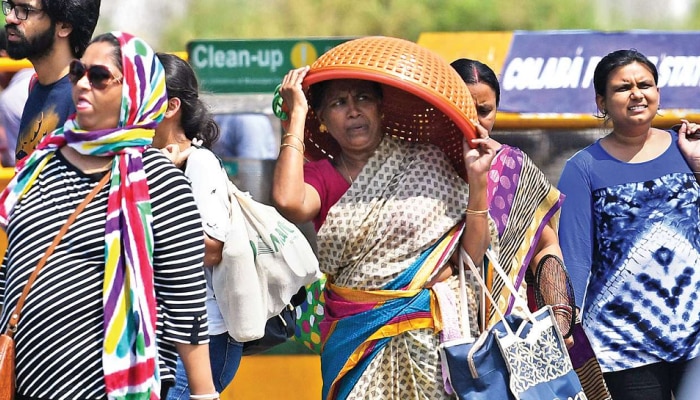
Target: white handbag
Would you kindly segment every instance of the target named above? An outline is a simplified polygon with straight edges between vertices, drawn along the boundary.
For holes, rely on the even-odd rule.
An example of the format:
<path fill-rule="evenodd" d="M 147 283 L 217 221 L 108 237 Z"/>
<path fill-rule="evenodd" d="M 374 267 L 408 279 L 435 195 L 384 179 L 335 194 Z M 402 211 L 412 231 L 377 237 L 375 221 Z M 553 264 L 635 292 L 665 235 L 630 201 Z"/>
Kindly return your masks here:
<path fill-rule="evenodd" d="M 230 335 L 239 342 L 251 341 L 263 337 L 267 320 L 281 312 L 289 303 L 293 295 L 297 293 L 301 287 L 311 283 L 321 277 L 317 259 L 310 244 L 298 227 L 283 217 L 275 208 L 255 201 L 250 195 L 239 190 L 233 183 L 229 181 L 230 215 L 231 228 L 225 239 L 221 264 L 213 268 L 212 281 L 215 296 Z"/>

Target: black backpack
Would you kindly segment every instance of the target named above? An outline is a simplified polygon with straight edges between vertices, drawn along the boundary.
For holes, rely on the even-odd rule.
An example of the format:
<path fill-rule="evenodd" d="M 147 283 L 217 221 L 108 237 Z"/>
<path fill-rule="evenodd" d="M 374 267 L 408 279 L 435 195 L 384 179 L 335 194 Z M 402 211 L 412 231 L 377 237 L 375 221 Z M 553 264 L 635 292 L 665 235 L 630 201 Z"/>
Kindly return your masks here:
<path fill-rule="evenodd" d="M 292 297 L 289 304 L 283 309 L 281 313 L 268 319 L 266 323 L 264 336 L 262 338 L 243 343 L 243 355 L 250 355 L 260 353 L 285 342 L 294 335 L 296 326 L 296 307 L 302 304 L 306 296 L 306 291 L 305 287 L 301 287 L 299 291 Z"/>

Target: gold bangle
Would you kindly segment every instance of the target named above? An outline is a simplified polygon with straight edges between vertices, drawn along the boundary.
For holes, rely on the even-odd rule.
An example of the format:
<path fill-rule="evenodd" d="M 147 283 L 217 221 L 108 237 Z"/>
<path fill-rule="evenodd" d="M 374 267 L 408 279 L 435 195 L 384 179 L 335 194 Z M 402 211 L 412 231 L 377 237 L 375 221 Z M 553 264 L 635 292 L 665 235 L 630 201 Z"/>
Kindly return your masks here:
<path fill-rule="evenodd" d="M 303 157 L 304 153 L 304 152 L 296 146 L 292 144 L 286 143 L 282 143 L 280 147 L 282 149 L 286 147 L 289 147 L 294 149 L 299 152 Z"/>
<path fill-rule="evenodd" d="M 303 151 L 304 149 L 305 151 L 305 145 L 304 140 L 300 138 L 293 134 L 289 133 L 285 133 L 282 137 L 282 143 L 287 137 L 291 137 L 297 140 L 301 143 Z"/>
<path fill-rule="evenodd" d="M 486 215 L 489 213 L 489 209 L 481 210 L 472 210 L 467 208 L 466 210 L 466 214 L 469 215 Z"/>

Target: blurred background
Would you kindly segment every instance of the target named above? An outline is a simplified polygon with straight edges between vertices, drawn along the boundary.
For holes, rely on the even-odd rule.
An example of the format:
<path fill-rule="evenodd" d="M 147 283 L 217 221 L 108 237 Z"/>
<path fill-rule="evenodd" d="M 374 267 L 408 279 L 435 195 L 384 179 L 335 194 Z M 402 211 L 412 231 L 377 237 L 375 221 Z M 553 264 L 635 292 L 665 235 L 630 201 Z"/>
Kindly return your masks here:
<path fill-rule="evenodd" d="M 700 28 L 700 9 L 698 0 L 528 0 L 515 2 L 511 0 L 261 0 L 125 0 L 115 1 L 103 0 L 100 19 L 96 33 L 115 29 L 127 31 L 142 37 L 160 51 L 183 51 L 188 41 L 197 38 L 277 38 L 311 36 L 347 36 L 380 35 L 393 36 L 415 41 L 421 32 L 438 31 L 491 31 L 570 29 L 587 29 L 613 31 L 636 29 L 665 30 L 696 30 Z"/>

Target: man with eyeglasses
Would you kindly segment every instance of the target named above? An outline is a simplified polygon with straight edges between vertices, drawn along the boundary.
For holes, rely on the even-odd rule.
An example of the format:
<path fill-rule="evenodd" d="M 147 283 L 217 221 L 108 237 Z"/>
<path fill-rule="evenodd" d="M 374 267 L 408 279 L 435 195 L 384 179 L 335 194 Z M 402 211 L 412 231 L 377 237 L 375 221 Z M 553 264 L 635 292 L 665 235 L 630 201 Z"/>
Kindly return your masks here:
<path fill-rule="evenodd" d="M 0 128 L 3 132 L 5 137 L 5 145 L 0 147 L 0 161 L 3 167 L 13 167 L 15 164 L 15 153 L 16 145 L 22 113 L 28 96 L 28 90 L 29 84 L 35 72 L 33 68 L 27 67 L 19 70 L 13 73 L 9 72 L 6 73 L 10 79 L 7 85 L 2 85 L 2 89 L 0 93 Z M 8 57 L 7 50 L 7 39 L 5 29 L 0 29 L 0 55 L 4 57 Z"/>
<path fill-rule="evenodd" d="M 71 84 L 68 78 L 70 61 L 81 57 L 91 38 L 98 20 L 101 0 L 17 0 L 1 2 L 7 36 L 7 52 L 12 59 L 27 59 L 33 64 L 36 74 L 30 86 L 30 92 L 22 114 L 15 153 L 17 161 L 29 155 L 44 136 L 48 133 L 63 125 L 68 116 L 76 111 L 71 96 Z"/>

